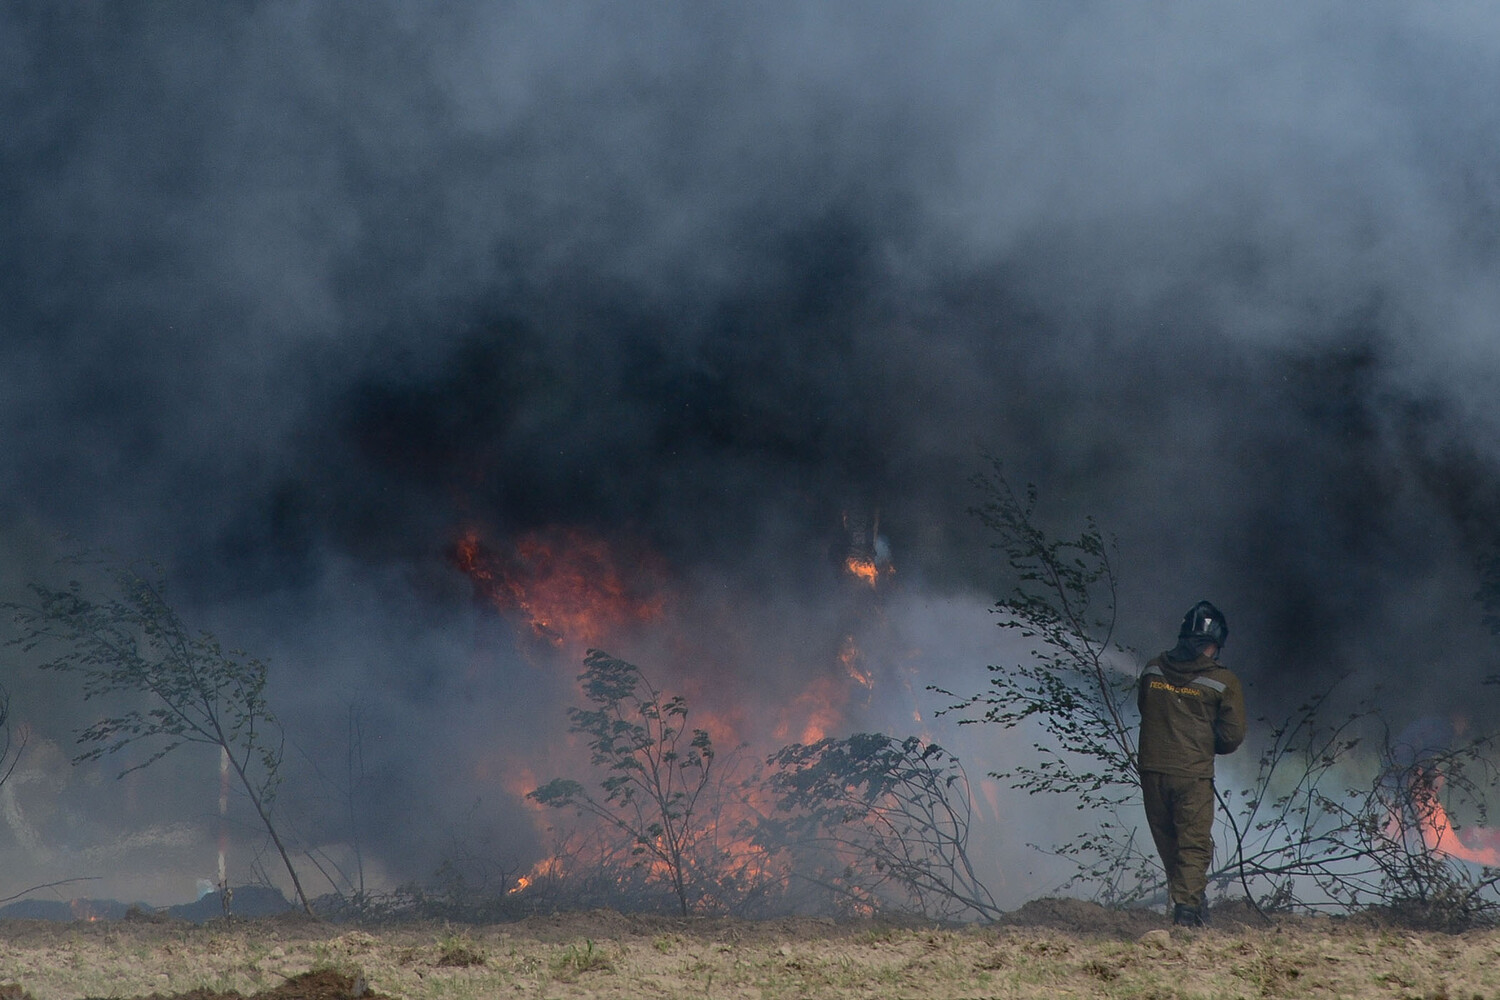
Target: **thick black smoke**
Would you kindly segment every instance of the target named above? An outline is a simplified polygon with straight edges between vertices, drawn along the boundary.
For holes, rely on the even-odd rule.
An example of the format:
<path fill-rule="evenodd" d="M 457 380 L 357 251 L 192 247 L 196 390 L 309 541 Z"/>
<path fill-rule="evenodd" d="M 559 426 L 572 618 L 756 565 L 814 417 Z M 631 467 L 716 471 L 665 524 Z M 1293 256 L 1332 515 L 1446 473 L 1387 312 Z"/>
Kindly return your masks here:
<path fill-rule="evenodd" d="M 453 565 L 454 540 L 474 527 L 496 542 L 563 525 L 655 553 L 698 608 L 728 600 L 739 628 L 712 669 L 776 686 L 834 652 L 847 624 L 832 564 L 845 511 L 877 512 L 907 598 L 984 607 L 1008 582 L 966 510 L 987 452 L 1041 487 L 1046 515 L 1064 532 L 1091 514 L 1119 538 L 1126 639 L 1148 653 L 1166 644 L 1184 607 L 1209 597 L 1231 616 L 1230 656 L 1270 712 L 1349 671 L 1358 693 L 1386 684 L 1402 712 L 1480 712 L 1493 656 L 1475 565 L 1497 545 L 1495 267 L 1500 257 L 1495 17 L 1478 9 L 1414 12 L 1402 4 L 912 6 L 247 4 L 10 5 L 0 16 L 1 513 L 11 585 L 47 573 L 50 532 L 164 561 L 191 612 L 275 661 L 289 729 L 324 766 L 344 751 L 347 709 L 357 702 L 372 733 L 368 807 L 384 816 L 375 848 L 394 877 L 414 876 L 437 855 L 433 818 L 500 831 L 521 855 L 536 848 L 511 799 L 475 775 L 485 741 L 554 739 L 568 677 L 540 679 Z M 18 664 L 7 678 L 16 711 L 65 751 L 74 717 Z M 936 627 L 907 646 L 977 688 L 984 663 Z"/>

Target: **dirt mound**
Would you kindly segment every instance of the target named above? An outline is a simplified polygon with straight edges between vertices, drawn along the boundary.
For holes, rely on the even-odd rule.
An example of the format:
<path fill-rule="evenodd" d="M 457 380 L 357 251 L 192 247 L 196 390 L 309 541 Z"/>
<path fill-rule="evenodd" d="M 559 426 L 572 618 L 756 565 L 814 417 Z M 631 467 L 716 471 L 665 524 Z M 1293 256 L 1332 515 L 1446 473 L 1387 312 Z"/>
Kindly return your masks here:
<path fill-rule="evenodd" d="M 331 970 L 316 970 L 293 977 L 278 987 L 253 994 L 248 998 L 234 990 L 223 992 L 201 989 L 171 995 L 155 993 L 137 1000 L 390 1000 L 390 998 L 371 991 L 361 974 L 346 974 Z"/>
<path fill-rule="evenodd" d="M 1168 922 L 1161 913 L 1144 909 L 1110 909 L 1095 902 L 1059 897 L 1032 900 L 1001 918 L 997 923 L 1007 926 L 1053 929 L 1081 935 L 1137 938 L 1147 931 L 1167 926 Z"/>

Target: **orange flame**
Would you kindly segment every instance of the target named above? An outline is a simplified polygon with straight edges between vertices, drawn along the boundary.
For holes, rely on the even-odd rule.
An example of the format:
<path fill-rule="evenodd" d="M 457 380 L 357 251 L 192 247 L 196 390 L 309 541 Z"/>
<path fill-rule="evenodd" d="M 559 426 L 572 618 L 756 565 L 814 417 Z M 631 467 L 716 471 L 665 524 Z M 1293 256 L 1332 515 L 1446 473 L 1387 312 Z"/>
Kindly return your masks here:
<path fill-rule="evenodd" d="M 874 685 L 874 679 L 869 670 L 862 665 L 862 655 L 853 635 L 846 636 L 841 646 L 838 658 L 851 679 L 866 689 L 872 689 Z"/>
<path fill-rule="evenodd" d="M 670 865 L 659 856 L 638 857 L 621 855 L 618 839 L 605 830 L 596 828 L 567 835 L 558 846 L 558 852 L 539 861 L 506 892 L 510 895 L 520 894 L 549 883 L 564 885 L 571 879 L 581 877 L 591 880 L 613 871 L 618 887 L 626 888 L 642 871 L 655 879 L 665 881 L 670 877 Z M 731 876 L 730 881 L 743 885 L 761 885 L 784 876 L 773 853 L 754 843 L 746 836 L 724 832 L 738 824 L 721 812 L 693 835 L 711 863 L 717 860 L 727 865 L 725 872 Z M 698 858 L 685 858 L 684 874 L 695 872 Z M 724 804 L 732 811 L 742 811 L 749 803 L 732 801 Z M 712 899 L 704 899 L 701 905 L 705 911 L 712 911 L 717 905 Z"/>
<path fill-rule="evenodd" d="M 843 688 L 835 678 L 825 676 L 812 680 L 802 693 L 793 698 L 788 707 L 792 710 L 784 715 L 771 733 L 775 739 L 784 741 L 790 739 L 806 744 L 816 743 L 837 729 L 843 720 L 843 708 L 847 701 L 847 688 Z M 800 727 L 793 730 L 800 718 Z"/>
<path fill-rule="evenodd" d="M 883 538 L 879 535 L 879 513 L 877 509 L 873 514 L 855 508 L 843 513 L 843 527 L 848 532 L 849 551 L 843 563 L 844 571 L 857 580 L 874 589 L 883 577 L 894 573 L 894 568 L 890 562 Z"/>
<path fill-rule="evenodd" d="M 560 858 L 553 856 L 542 859 L 535 864 L 526 875 L 518 877 L 516 886 L 508 890 L 508 894 L 514 894 L 522 892 L 534 884 L 539 879 L 554 877 L 562 874 L 562 862 Z"/>
<path fill-rule="evenodd" d="M 637 559 L 629 581 L 606 542 L 570 528 L 528 533 L 516 540 L 509 552 L 497 553 L 486 546 L 473 528 L 463 535 L 455 547 L 455 562 L 472 580 L 477 593 L 503 612 L 518 611 L 525 616 L 534 633 L 557 645 L 569 642 L 596 646 L 606 635 L 631 623 L 654 621 L 662 616 L 663 600 L 656 591 L 656 575 L 648 558 Z"/>
<path fill-rule="evenodd" d="M 451 550 L 454 563 L 470 579 L 475 596 L 513 621 L 525 621 L 531 632 L 558 651 L 529 650 L 544 659 L 575 664 L 580 647 L 608 648 L 672 633 L 691 602 L 675 600 L 669 611 L 664 595 L 675 593 L 659 561 L 628 546 L 612 545 L 579 529 L 555 527 L 499 541 L 474 528 L 465 531 Z M 677 670 L 668 669 L 662 688 L 682 693 L 692 705 L 691 725 L 708 730 L 728 765 L 730 748 L 756 746 L 765 739 L 813 743 L 843 728 L 851 695 L 874 688 L 875 678 L 851 631 L 838 648 L 837 664 L 823 663 L 816 672 L 778 672 L 777 676 L 795 677 L 794 685 L 763 698 L 745 696 L 722 675 L 685 666 L 696 659 L 695 629 L 677 637 Z M 585 818 L 553 851 L 517 878 L 507 892 L 539 894 L 580 879 L 618 871 L 622 889 L 642 876 L 666 876 L 666 863 L 655 857 L 621 857 L 618 838 Z M 746 832 L 756 815 L 770 810 L 771 803 L 745 791 L 722 802 L 690 832 L 709 857 L 732 858 L 735 878 L 749 884 L 781 879 L 787 860 L 750 841 Z M 538 785 L 536 773 L 505 749 L 473 761 L 475 780 L 497 783 L 532 806 L 532 820 L 539 833 L 549 828 L 550 809 L 523 797 Z M 874 588 L 895 569 L 867 544 L 843 564 L 854 581 Z M 762 755 L 764 749 L 746 749 L 746 761 Z M 659 627 L 647 635 L 638 627 L 653 623 Z M 573 745 L 559 754 L 566 757 L 580 749 Z M 709 659 L 727 656 L 717 647 Z"/>
<path fill-rule="evenodd" d="M 1415 791 L 1414 796 L 1422 817 L 1419 825 L 1424 845 L 1433 853 L 1489 867 L 1500 867 L 1500 829 L 1481 827 L 1471 827 L 1460 830 L 1451 821 L 1438 796 L 1442 786 L 1442 775 L 1435 775 L 1424 783 L 1428 786 Z"/>
<path fill-rule="evenodd" d="M 873 588 L 877 585 L 882 571 L 873 560 L 849 556 L 845 562 L 845 571 Z"/>

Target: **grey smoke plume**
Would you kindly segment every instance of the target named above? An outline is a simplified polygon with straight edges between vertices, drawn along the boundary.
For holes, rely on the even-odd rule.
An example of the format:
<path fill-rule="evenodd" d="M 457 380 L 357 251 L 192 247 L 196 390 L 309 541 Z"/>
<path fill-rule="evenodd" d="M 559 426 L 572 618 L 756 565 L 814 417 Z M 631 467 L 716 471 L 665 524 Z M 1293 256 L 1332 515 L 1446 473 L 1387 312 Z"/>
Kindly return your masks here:
<path fill-rule="evenodd" d="M 341 766 L 348 707 L 366 719 L 370 853 L 393 878 L 420 876 L 441 850 L 439 830 L 483 829 L 523 857 L 539 845 L 495 769 L 557 739 L 573 665 L 546 674 L 526 662 L 524 629 L 475 599 L 452 547 L 472 527 L 500 546 L 529 532 L 569 526 L 661 559 L 694 668 L 646 633 L 630 639 L 681 682 L 781 693 L 834 662 L 845 635 L 882 620 L 880 697 L 845 704 L 849 724 L 888 725 L 930 709 L 923 683 L 983 674 L 984 657 L 937 608 L 981 608 L 1007 584 L 966 510 L 984 451 L 1036 482 L 1061 531 L 1091 513 L 1120 538 L 1126 639 L 1148 653 L 1167 644 L 1182 609 L 1207 596 L 1231 615 L 1230 657 L 1268 711 L 1349 670 L 1359 691 L 1399 683 L 1404 711 L 1480 711 L 1493 652 L 1475 600 L 1475 559 L 1495 545 L 1497 162 L 1500 16 L 1481 6 L 1273 3 L 1229 10 L 1188 4 L 902 5 L 315 4 L 12 6 L 0 13 L 1 516 L 10 584 L 50 572 L 44 538 L 53 531 L 165 561 L 190 612 L 273 661 L 287 728 L 325 771 Z M 897 568 L 898 595 L 872 611 L 837 576 L 843 513 L 878 516 Z M 127 809 L 117 785 L 86 791 L 58 764 L 73 816 L 118 808 L 136 828 L 198 815 L 145 776 Z M 17 666 L 5 680 L 39 736 L 65 745 L 82 710 Z M 141 879 L 139 892 L 170 896 L 178 883 Z"/>

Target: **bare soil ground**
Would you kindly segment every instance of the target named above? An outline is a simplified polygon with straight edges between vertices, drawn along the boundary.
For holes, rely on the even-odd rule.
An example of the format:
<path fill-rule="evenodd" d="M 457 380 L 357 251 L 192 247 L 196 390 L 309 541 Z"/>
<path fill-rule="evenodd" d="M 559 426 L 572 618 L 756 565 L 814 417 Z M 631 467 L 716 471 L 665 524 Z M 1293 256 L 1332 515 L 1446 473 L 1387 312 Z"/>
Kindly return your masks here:
<path fill-rule="evenodd" d="M 284 918 L 210 925 L 137 921 L 62 924 L 27 921 L 0 922 L 0 1000 L 150 997 L 186 1000 L 342 1000 L 355 997 L 744 998 L 1146 998 L 1377 997 L 1465 1000 L 1500 998 L 1500 931 L 1450 935 L 1407 931 L 1369 921 L 1282 917 L 1270 926 L 1245 908 L 1223 907 L 1208 931 L 1171 930 L 1160 913 L 1116 912 L 1073 900 L 1042 900 L 1027 904 L 998 927 L 946 927 L 920 923 L 679 919 L 602 911 L 559 915 L 482 928 L 429 925 L 361 928 Z"/>

